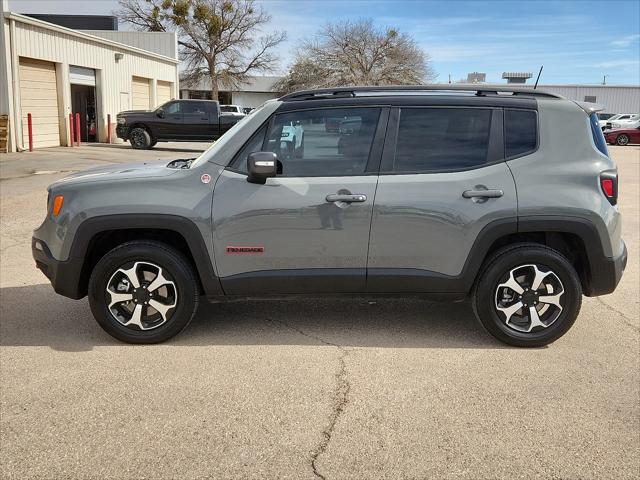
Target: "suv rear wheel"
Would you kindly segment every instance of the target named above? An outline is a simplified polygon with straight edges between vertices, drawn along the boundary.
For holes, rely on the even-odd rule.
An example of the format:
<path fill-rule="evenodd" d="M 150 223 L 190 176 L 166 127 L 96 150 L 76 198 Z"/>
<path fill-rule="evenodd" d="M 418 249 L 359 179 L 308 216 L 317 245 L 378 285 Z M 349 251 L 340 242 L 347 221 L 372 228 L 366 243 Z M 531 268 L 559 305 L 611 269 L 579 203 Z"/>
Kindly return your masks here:
<path fill-rule="evenodd" d="M 556 340 L 566 333 L 575 321 L 580 310 L 582 298 L 582 289 L 577 273 L 569 261 L 557 251 L 537 244 L 519 244 L 499 250 L 487 261 L 474 289 L 472 300 L 474 311 L 482 326 L 496 338 L 508 344 L 521 347 L 541 347 Z"/>
<path fill-rule="evenodd" d="M 162 243 L 150 241 L 133 241 L 121 245 L 108 252 L 98 263 L 93 270 L 89 283 L 89 301 L 92 312 L 97 321 L 104 330 L 117 339 L 129 343 L 156 343 L 164 341 L 181 332 L 190 322 L 196 312 L 199 296 L 198 282 L 191 267 L 184 257 L 177 251 Z"/>

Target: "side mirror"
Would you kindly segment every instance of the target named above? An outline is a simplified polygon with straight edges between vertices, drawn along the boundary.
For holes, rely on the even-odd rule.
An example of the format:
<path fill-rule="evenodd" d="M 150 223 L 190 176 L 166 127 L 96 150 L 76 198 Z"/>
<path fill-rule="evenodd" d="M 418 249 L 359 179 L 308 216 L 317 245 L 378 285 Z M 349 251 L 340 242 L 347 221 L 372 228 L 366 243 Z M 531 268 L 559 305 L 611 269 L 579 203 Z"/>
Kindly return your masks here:
<path fill-rule="evenodd" d="M 159 109 L 156 111 L 156 115 L 160 118 L 164 118 L 165 116 L 164 110 L 163 109 Z"/>
<path fill-rule="evenodd" d="M 276 154 L 272 152 L 255 152 L 248 155 L 247 162 L 247 166 L 248 174 L 247 181 L 251 183 L 264 184 L 267 178 L 276 177 L 278 160 Z"/>

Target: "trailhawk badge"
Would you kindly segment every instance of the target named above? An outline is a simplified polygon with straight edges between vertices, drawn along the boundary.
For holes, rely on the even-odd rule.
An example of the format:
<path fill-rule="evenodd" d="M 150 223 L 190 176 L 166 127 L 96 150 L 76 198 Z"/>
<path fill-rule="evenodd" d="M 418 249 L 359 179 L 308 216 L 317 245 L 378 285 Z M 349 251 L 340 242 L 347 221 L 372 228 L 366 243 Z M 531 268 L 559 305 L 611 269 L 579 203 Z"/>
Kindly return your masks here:
<path fill-rule="evenodd" d="M 264 253 L 264 247 L 260 246 L 226 246 L 226 254 L 260 254 Z"/>

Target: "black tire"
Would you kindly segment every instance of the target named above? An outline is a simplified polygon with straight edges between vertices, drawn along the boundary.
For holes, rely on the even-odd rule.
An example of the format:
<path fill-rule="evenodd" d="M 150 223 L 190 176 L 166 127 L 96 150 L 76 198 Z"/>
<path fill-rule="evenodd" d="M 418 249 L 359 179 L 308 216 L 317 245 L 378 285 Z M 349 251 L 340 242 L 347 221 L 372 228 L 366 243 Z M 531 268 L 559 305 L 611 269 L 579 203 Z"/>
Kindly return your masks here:
<path fill-rule="evenodd" d="M 89 281 L 88 292 L 89 302 L 93 315 L 101 327 L 113 337 L 126 343 L 149 344 L 163 342 L 176 335 L 188 326 L 196 312 L 199 299 L 199 284 L 192 268 L 182 254 L 165 244 L 153 241 L 131 241 L 116 247 L 103 256 L 93 270 Z M 144 262 L 139 271 L 143 271 L 149 264 L 162 268 L 162 276 L 174 284 L 171 288 L 175 307 L 168 309 L 164 316 L 158 312 L 154 314 L 144 305 L 140 305 L 140 311 L 150 318 L 160 315 L 155 328 L 152 323 L 149 330 L 143 330 L 134 325 L 126 326 L 118 320 L 109 308 L 109 302 L 112 297 L 107 291 L 108 284 L 116 276 L 119 269 L 127 268 L 135 262 Z M 128 308 L 132 310 L 139 305 L 132 299 L 129 303 L 122 302 L 118 308 Z M 143 278 L 140 282 L 142 288 L 152 282 Z M 134 290 L 131 286 L 126 294 Z"/>
<path fill-rule="evenodd" d="M 628 145 L 629 141 L 629 136 L 625 134 L 620 134 L 622 135 L 618 135 L 616 139 L 616 144 L 620 146 L 624 146 Z"/>
<path fill-rule="evenodd" d="M 485 263 L 472 292 L 472 304 L 476 317 L 480 323 L 489 333 L 502 342 L 519 347 L 541 347 L 553 342 L 561 337 L 571 328 L 579 313 L 582 300 L 582 287 L 578 276 L 573 266 L 562 254 L 550 248 L 537 244 L 522 243 L 503 248 L 491 256 Z M 545 327 L 537 327 L 528 333 L 516 330 L 506 322 L 506 315 L 498 311 L 498 286 L 509 279 L 510 272 L 528 265 L 534 265 L 542 271 L 550 271 L 556 275 L 548 278 L 559 279 L 563 293 L 559 296 L 562 309 L 558 314 L 554 306 L 547 306 L 550 321 L 553 315 L 558 316 Z M 527 289 L 523 296 L 528 295 L 527 300 L 531 300 L 531 294 Z M 540 300 L 540 308 L 546 307 Z M 534 325 L 531 319 L 529 326 Z M 522 314 L 527 310 L 519 310 Z M 515 298 L 517 293 L 513 292 Z"/>
<path fill-rule="evenodd" d="M 151 137 L 145 128 L 137 127 L 132 130 L 129 134 L 130 143 L 133 149 L 147 149 L 151 148 L 152 144 Z"/>
<path fill-rule="evenodd" d="M 153 148 L 157 143 L 158 141 L 154 139 L 152 139 L 150 146 L 149 144 L 149 149 Z"/>

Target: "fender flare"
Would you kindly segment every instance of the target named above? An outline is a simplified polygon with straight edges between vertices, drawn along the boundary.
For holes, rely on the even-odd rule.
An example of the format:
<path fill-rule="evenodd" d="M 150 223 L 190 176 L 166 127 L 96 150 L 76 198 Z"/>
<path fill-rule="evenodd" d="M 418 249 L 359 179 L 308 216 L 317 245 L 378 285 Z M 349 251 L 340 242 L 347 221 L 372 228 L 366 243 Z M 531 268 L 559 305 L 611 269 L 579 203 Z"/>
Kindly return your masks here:
<path fill-rule="evenodd" d="M 98 234 L 103 232 L 119 230 L 154 229 L 170 230 L 182 236 L 185 240 L 193 258 L 197 273 L 206 296 L 223 294 L 218 277 L 215 272 L 205 241 L 197 225 L 189 219 L 181 216 L 165 214 L 114 214 L 88 218 L 78 226 L 70 251 L 73 258 L 84 262 L 91 240 Z"/>

